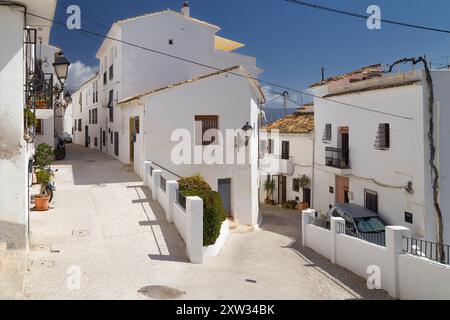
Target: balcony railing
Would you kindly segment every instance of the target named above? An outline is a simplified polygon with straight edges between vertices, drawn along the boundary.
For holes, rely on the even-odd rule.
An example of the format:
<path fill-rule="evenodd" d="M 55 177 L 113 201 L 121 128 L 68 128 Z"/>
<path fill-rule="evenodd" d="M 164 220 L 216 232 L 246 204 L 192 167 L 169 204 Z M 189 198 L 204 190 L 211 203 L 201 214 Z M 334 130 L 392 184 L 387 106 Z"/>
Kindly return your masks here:
<path fill-rule="evenodd" d="M 340 169 L 350 169 L 350 167 L 349 150 L 340 149 L 338 148 L 326 147 L 325 152 L 326 159 L 325 160 L 326 166 L 335 168 Z"/>

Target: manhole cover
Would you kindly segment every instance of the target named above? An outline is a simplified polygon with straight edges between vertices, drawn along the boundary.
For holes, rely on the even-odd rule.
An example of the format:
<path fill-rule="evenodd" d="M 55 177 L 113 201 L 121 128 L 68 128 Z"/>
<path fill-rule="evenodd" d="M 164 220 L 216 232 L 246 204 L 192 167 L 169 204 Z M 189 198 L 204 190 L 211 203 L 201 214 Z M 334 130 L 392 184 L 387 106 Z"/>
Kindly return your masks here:
<path fill-rule="evenodd" d="M 154 285 L 156 286 L 148 286 L 141 289 L 137 292 L 149 298 L 154 299 L 176 299 L 180 297 L 186 293 L 177 289 L 164 286 L 160 286 Z"/>

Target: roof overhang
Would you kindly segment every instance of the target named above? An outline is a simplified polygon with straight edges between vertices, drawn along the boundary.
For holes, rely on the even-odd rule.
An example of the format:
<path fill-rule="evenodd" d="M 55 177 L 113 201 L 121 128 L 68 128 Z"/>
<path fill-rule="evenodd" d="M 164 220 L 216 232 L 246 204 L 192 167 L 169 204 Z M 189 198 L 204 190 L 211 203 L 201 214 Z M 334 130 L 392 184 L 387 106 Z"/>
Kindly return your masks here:
<path fill-rule="evenodd" d="M 244 47 L 245 45 L 241 43 L 228 39 L 215 35 L 215 48 L 216 50 L 220 50 L 228 52 L 231 52 L 240 48 Z"/>
<path fill-rule="evenodd" d="M 56 9 L 57 0 L 21 0 L 20 3 L 26 6 L 28 14 L 26 18 L 26 26 L 33 29 L 37 29 L 38 43 L 42 42 L 41 43 L 45 45 L 49 45 L 50 34 Z"/>

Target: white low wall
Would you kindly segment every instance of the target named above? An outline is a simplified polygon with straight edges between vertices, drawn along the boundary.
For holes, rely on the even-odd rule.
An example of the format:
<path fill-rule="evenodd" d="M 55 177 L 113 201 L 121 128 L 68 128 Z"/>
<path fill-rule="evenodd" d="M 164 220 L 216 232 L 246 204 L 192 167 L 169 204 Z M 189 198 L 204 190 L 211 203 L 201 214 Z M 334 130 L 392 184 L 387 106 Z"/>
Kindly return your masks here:
<path fill-rule="evenodd" d="M 165 193 L 160 187 L 161 177 L 164 173 L 160 170 L 156 170 L 154 166 L 152 171 L 151 169 L 153 163 L 147 160 L 144 164 L 144 184 L 149 187 L 152 192 L 153 200 L 158 201 L 166 214 L 166 218 L 169 223 L 174 223 L 178 231 L 186 244 L 186 251 L 189 258 L 192 263 L 203 263 L 204 257 L 217 256 L 228 238 L 229 234 L 229 223 L 227 219 L 222 225 L 220 235 L 215 244 L 208 247 L 203 247 L 203 200 L 198 197 L 186 197 L 186 209 L 182 208 L 177 202 L 178 183 L 175 181 L 167 181 Z"/>
<path fill-rule="evenodd" d="M 402 299 L 441 300 L 446 300 L 450 299 L 450 266 L 445 266 L 441 264 L 418 257 L 407 255 L 399 255 L 399 269 L 402 271 L 399 273 L 400 291 L 400 295 Z"/>
<path fill-rule="evenodd" d="M 342 218 L 331 218 L 331 231 L 310 224 L 310 217 L 315 217 L 315 210 L 304 210 L 303 214 L 302 237 L 303 245 L 312 249 L 328 259 L 332 262 L 345 268 L 364 278 L 373 278 L 374 270 L 378 269 L 380 273 L 380 287 L 388 292 L 392 297 L 403 299 L 450 299 L 450 266 L 436 263 L 427 259 L 410 255 L 403 252 L 404 237 L 411 237 L 411 231 L 405 227 L 393 226 L 386 227 L 386 247 L 379 246 L 362 240 L 339 233 L 338 224 L 346 224 Z"/>

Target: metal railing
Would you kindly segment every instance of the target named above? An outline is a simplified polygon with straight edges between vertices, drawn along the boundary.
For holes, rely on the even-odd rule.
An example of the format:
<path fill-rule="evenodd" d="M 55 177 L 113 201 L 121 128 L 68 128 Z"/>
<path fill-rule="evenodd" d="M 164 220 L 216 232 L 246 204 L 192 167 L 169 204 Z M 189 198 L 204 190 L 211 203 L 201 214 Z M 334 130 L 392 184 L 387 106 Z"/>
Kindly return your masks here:
<path fill-rule="evenodd" d="M 165 192 L 166 192 L 166 187 L 167 181 L 161 174 L 160 179 L 160 189 Z"/>
<path fill-rule="evenodd" d="M 350 169 L 349 150 L 347 150 L 336 148 L 330 147 L 326 147 L 325 150 L 325 155 L 326 157 L 325 162 L 326 166 L 335 168 L 340 169 Z"/>
<path fill-rule="evenodd" d="M 416 256 L 429 259 L 436 262 L 448 265 L 450 265 L 450 246 L 445 244 L 441 244 L 433 242 L 411 238 L 404 237 L 404 243 L 403 252 Z"/>
<path fill-rule="evenodd" d="M 176 201 L 179 206 L 185 211 L 186 209 L 186 196 L 185 196 L 178 190 L 177 189 L 176 196 Z"/>
<path fill-rule="evenodd" d="M 376 233 L 362 232 L 358 231 L 353 227 L 346 224 L 338 223 L 337 226 L 337 231 L 339 234 L 343 234 L 349 236 L 377 245 L 385 247 L 386 245 L 386 241 L 385 234 L 384 232 Z"/>
<path fill-rule="evenodd" d="M 320 228 L 330 230 L 330 222 L 326 220 L 318 218 L 312 217 L 310 215 L 309 220 L 309 224 L 311 224 L 315 226 L 320 227 Z"/>

